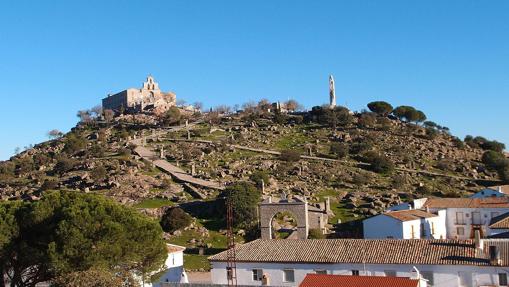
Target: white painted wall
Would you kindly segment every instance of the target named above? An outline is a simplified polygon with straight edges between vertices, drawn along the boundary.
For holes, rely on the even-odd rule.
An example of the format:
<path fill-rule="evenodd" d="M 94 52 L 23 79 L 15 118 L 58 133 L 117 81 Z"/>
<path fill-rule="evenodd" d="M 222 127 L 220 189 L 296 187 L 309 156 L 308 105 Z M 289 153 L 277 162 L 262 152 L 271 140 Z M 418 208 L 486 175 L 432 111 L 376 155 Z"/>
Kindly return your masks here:
<path fill-rule="evenodd" d="M 180 282 L 183 270 L 183 251 L 178 251 L 169 253 L 167 258 L 165 262 L 166 270 L 165 275 L 161 276 L 158 283 L 154 284 L 154 286 L 160 286 L 160 283 L 169 282 Z M 147 285 L 150 286 L 152 285 Z"/>
<path fill-rule="evenodd" d="M 413 266 L 409 265 L 379 264 L 304 264 L 259 263 L 246 263 L 237 262 L 237 283 L 240 285 L 261 285 L 261 281 L 253 281 L 252 274 L 252 269 L 262 269 L 264 274 L 268 275 L 270 279 L 270 286 L 298 286 L 304 278 L 306 274 L 313 273 L 317 270 L 327 270 L 328 274 L 345 275 L 351 275 L 353 270 L 359 270 L 360 275 L 385 276 L 385 271 L 396 271 L 396 276 L 401 277 L 411 277 Z M 433 277 L 433 287 L 463 287 L 498 286 L 498 273 L 507 273 L 509 268 L 481 267 L 457 265 L 415 265 L 421 273 L 426 276 L 428 272 L 431 272 Z M 211 276 L 213 284 L 227 284 L 226 273 L 226 262 L 212 262 Z M 295 278 L 295 282 L 283 282 L 283 269 L 294 269 Z M 460 286 L 460 274 L 464 275 L 467 280 L 466 284 Z"/>
<path fill-rule="evenodd" d="M 504 213 L 509 212 L 509 208 L 446 208 L 446 223 L 447 239 L 466 239 L 473 238 L 473 234 L 471 234 L 473 217 L 473 212 L 480 212 L 480 222 L 482 226 L 483 230 L 485 236 L 489 235 L 489 228 L 488 228 L 491 218 L 500 215 Z M 463 212 L 463 224 L 459 224 L 456 217 L 457 212 Z M 458 227 L 463 227 L 464 234 L 462 235 L 458 233 Z M 441 209 L 436 209 L 430 208 L 430 212 L 437 212 Z"/>
<path fill-rule="evenodd" d="M 389 216 L 381 214 L 364 220 L 363 223 L 363 231 L 365 240 L 366 239 L 391 238 L 403 238 L 403 229 L 402 222 Z"/>
<path fill-rule="evenodd" d="M 446 212 L 445 211 L 439 211 L 437 217 L 412 220 L 403 222 L 383 214 L 369 218 L 363 221 L 363 230 L 365 239 L 381 239 L 385 238 L 408 239 L 446 239 Z M 420 231 L 423 226 L 424 228 L 424 234 Z M 413 235 L 412 232 L 412 226 L 413 228 Z"/>

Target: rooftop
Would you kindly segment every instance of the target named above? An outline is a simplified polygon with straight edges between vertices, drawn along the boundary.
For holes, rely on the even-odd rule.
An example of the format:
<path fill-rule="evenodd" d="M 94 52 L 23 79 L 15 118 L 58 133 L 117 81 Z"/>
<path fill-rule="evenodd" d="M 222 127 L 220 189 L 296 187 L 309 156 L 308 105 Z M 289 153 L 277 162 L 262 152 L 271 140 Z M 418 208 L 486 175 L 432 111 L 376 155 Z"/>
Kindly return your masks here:
<path fill-rule="evenodd" d="M 431 198 L 426 201 L 423 207 L 436 208 L 509 208 L 509 198 L 505 197 L 490 197 L 486 198 Z"/>
<path fill-rule="evenodd" d="M 509 240 L 491 239 L 483 241 L 484 250 L 476 250 L 473 240 L 425 240 L 371 239 L 333 239 L 267 240 L 259 239 L 236 247 L 236 256 L 237 262 L 295 263 L 356 263 L 379 264 L 408 264 L 431 265 L 462 265 L 489 266 L 488 245 L 495 245 L 499 246 L 503 266 L 509 266 Z M 209 257 L 209 261 L 226 261 L 228 253 L 224 252 Z"/>
<path fill-rule="evenodd" d="M 438 215 L 426 212 L 421 210 L 417 210 L 413 209 L 414 210 L 407 210 L 393 211 L 382 214 L 401 221 L 407 221 L 416 220 L 424 218 L 428 218 L 437 217 Z"/>
<path fill-rule="evenodd" d="M 420 280 L 403 277 L 375 276 L 360 276 L 338 275 L 312 274 L 307 274 L 306 276 L 299 286 L 300 287 L 329 287 L 333 286 L 350 287 L 370 287 L 374 286 L 381 287 L 417 287 Z"/>
<path fill-rule="evenodd" d="M 186 248 L 182 246 L 172 244 L 168 244 L 168 243 L 166 244 L 168 253 L 173 253 L 181 251 L 184 251 Z"/>
<path fill-rule="evenodd" d="M 492 190 L 499 191 L 499 189 L 502 193 L 507 194 L 509 195 L 509 185 L 503 185 L 499 186 L 492 186 L 487 188 Z"/>
<path fill-rule="evenodd" d="M 509 212 L 498 216 L 494 217 L 491 219 L 489 227 L 492 229 L 509 229 Z"/>

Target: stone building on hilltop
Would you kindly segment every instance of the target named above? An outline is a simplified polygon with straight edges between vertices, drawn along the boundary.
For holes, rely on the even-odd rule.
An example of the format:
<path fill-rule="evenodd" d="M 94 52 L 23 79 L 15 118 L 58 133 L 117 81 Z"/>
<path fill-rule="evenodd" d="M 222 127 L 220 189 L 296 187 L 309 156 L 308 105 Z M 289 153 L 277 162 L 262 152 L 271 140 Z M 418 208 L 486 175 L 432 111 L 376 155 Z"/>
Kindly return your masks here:
<path fill-rule="evenodd" d="M 103 109 L 110 109 L 117 112 L 124 111 L 132 113 L 137 113 L 145 111 L 151 111 L 157 113 L 163 112 L 176 105 L 176 96 L 174 93 L 170 92 L 165 93 L 161 91 L 157 82 L 155 82 L 152 76 L 148 76 L 141 89 L 134 88 L 130 88 L 115 94 L 110 95 L 102 100 Z"/>

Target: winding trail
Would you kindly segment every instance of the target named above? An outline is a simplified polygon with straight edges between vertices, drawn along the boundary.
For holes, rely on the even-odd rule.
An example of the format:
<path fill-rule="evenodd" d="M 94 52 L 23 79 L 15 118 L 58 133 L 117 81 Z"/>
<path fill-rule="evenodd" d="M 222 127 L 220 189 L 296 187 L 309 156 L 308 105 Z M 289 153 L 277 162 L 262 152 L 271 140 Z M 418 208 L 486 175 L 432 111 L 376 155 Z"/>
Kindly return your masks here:
<path fill-rule="evenodd" d="M 134 152 L 144 159 L 152 163 L 157 167 L 166 172 L 179 181 L 202 187 L 213 189 L 220 190 L 224 189 L 224 186 L 217 182 L 202 179 L 192 176 L 182 169 L 172 164 L 165 160 L 159 158 L 158 154 L 150 149 L 143 146 L 142 143 L 143 138 L 139 138 L 129 141 L 135 146 Z M 171 128 L 145 137 L 145 139 L 152 138 L 160 136 L 169 132 L 173 132 L 181 130 L 185 128 L 190 128 L 198 123 L 192 123 L 187 126 L 183 125 Z M 205 197 L 201 193 L 199 197 Z"/>

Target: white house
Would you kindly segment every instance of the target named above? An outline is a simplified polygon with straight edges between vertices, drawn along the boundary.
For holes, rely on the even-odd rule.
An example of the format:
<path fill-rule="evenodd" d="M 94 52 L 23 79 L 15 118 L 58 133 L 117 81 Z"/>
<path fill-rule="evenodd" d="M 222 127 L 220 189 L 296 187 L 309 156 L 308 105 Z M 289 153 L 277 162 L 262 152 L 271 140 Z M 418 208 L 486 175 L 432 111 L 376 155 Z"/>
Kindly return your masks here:
<path fill-rule="evenodd" d="M 421 210 L 411 209 L 409 210 L 390 211 L 367 219 L 363 221 L 364 238 L 367 239 L 386 238 L 409 239 L 445 239 L 446 237 L 445 216 L 446 210 L 440 210 L 435 214 Z"/>
<path fill-rule="evenodd" d="M 431 238 L 466 239 L 473 238 L 475 230 L 479 230 L 481 237 L 488 237 L 502 232 L 490 228 L 493 219 L 505 213 L 509 212 L 509 197 L 488 197 L 484 198 L 424 198 L 416 200 L 410 203 L 401 204 L 388 209 L 386 213 L 364 220 L 364 234 L 365 238 L 397 238 L 401 239 L 420 238 Z"/>
<path fill-rule="evenodd" d="M 509 196 L 509 185 L 504 185 L 502 186 L 494 186 L 483 189 L 480 191 L 472 195 L 470 198 L 476 198 L 497 197 L 502 197 Z"/>
<path fill-rule="evenodd" d="M 171 244 L 167 244 L 167 248 L 168 254 L 167 258 L 165 262 L 165 273 L 159 278 L 158 282 L 150 283 L 146 283 L 144 287 L 149 287 L 153 286 L 156 287 L 161 286 L 161 283 L 173 282 L 180 283 L 188 283 L 187 276 L 184 270 L 183 265 L 184 262 L 183 257 L 183 253 L 186 247 Z"/>
<path fill-rule="evenodd" d="M 427 280 L 429 286 L 440 287 L 458 287 L 507 286 L 507 275 L 509 271 L 509 241 L 504 239 L 454 240 L 401 240 L 389 239 L 377 240 L 355 239 L 281 240 L 263 240 L 259 239 L 236 247 L 236 277 L 238 285 L 262 285 L 262 281 L 266 286 L 298 286 L 304 279 L 307 274 L 320 274 L 370 276 L 412 277 L 415 269 L 419 270 L 420 275 Z M 213 284 L 227 284 L 227 251 L 208 257 L 212 265 L 211 275 Z"/>

